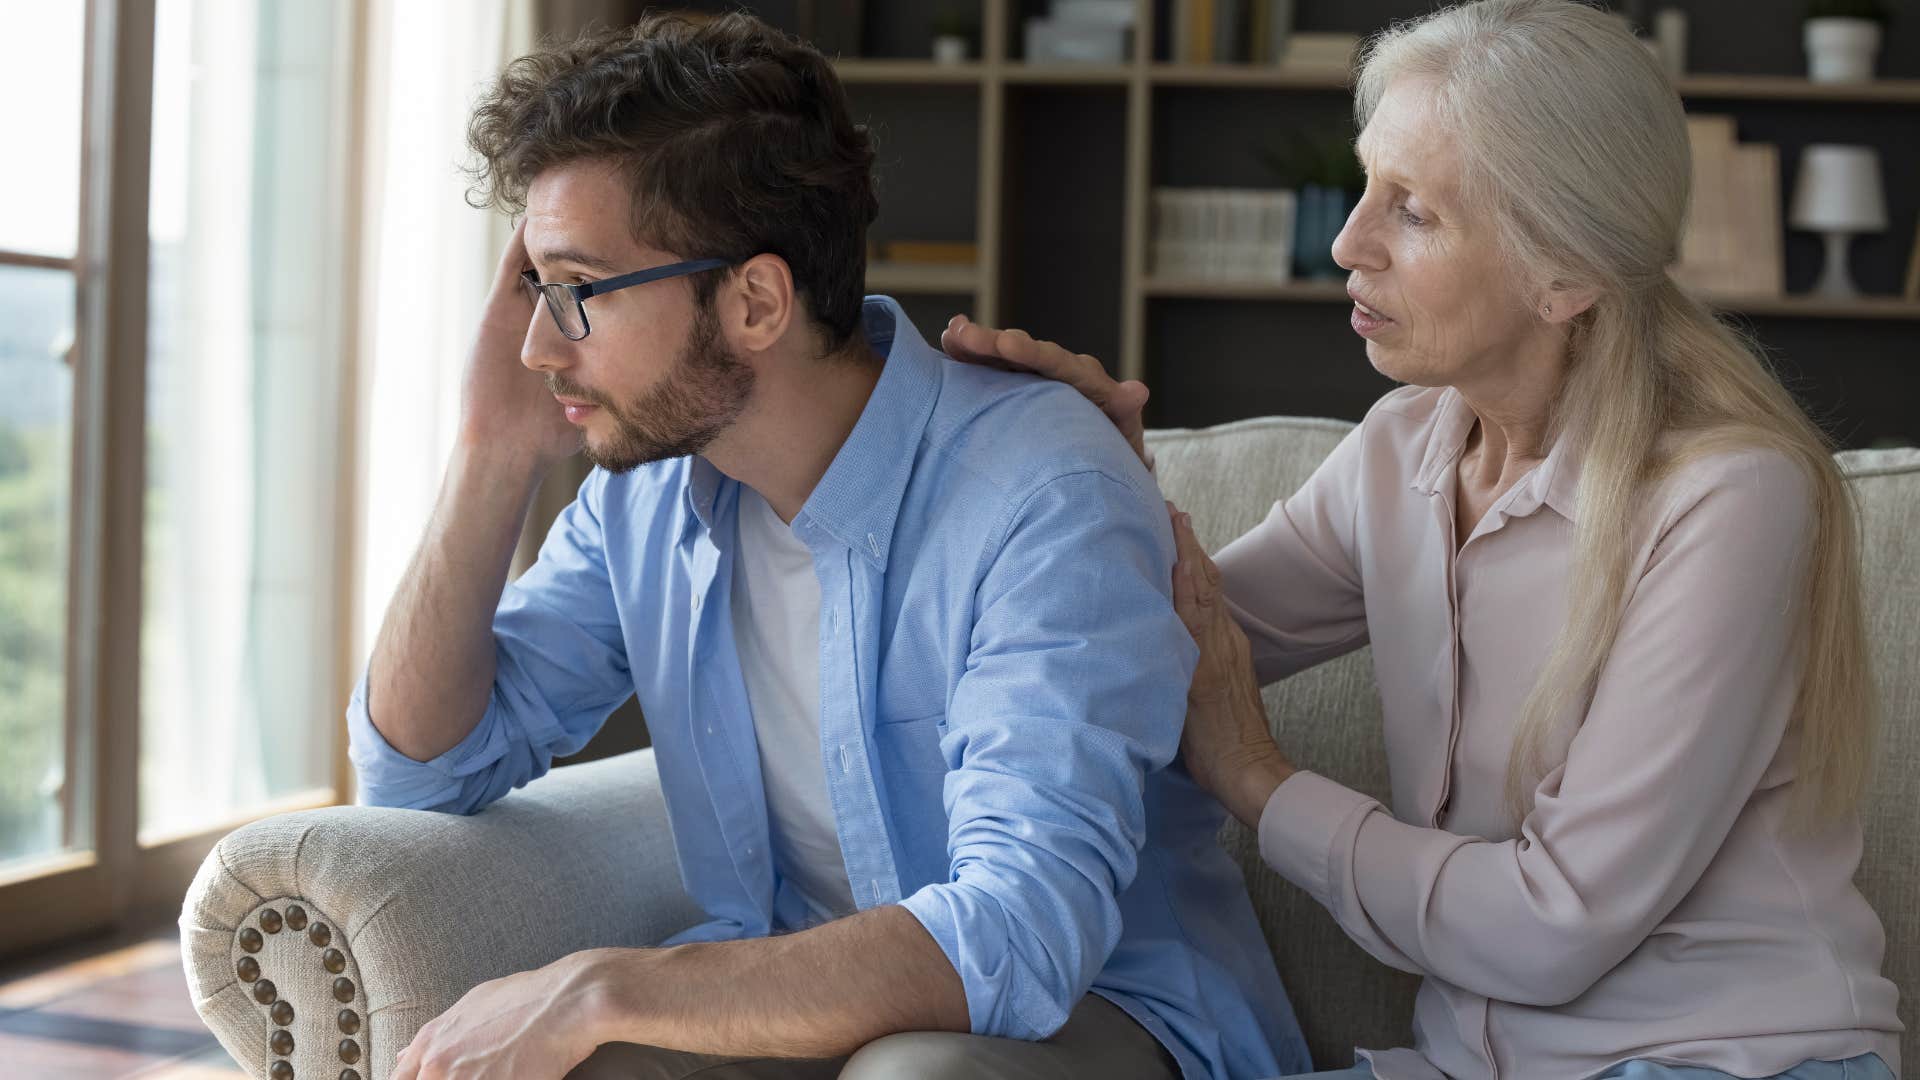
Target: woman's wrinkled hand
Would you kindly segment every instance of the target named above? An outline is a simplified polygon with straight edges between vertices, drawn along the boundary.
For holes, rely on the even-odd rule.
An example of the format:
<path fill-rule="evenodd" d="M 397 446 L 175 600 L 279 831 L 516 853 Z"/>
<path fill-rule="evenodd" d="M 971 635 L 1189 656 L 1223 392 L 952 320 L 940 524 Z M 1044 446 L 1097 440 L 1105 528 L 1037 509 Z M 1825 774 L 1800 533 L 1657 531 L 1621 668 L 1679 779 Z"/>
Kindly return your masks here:
<path fill-rule="evenodd" d="M 956 360 L 1004 369 L 1030 372 L 1072 386 L 1106 414 L 1150 470 L 1153 460 L 1145 445 L 1143 411 L 1149 396 L 1147 385 L 1136 380 L 1118 381 L 1111 377 L 1099 360 L 1087 354 L 1076 354 L 1051 341 L 1038 340 L 1019 329 L 998 330 L 972 323 L 965 315 L 955 315 L 941 335 L 941 349 Z"/>
<path fill-rule="evenodd" d="M 1188 698 L 1188 711 L 1182 739 L 1182 755 L 1190 775 L 1244 823 L 1254 829 L 1273 790 L 1295 771 L 1272 738 L 1252 662 L 1249 640 L 1230 613 L 1223 597 L 1220 571 L 1199 543 L 1189 517 L 1168 502 L 1179 556 L 1173 574 L 1173 597 L 1177 613 L 1201 650 Z"/>

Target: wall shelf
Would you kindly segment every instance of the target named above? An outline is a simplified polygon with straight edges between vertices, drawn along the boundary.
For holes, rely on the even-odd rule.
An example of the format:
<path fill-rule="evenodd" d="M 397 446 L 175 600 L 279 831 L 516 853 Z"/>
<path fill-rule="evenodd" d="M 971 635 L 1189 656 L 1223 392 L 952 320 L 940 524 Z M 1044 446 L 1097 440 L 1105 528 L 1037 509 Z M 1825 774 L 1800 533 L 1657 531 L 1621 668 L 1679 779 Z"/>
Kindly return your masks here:
<path fill-rule="evenodd" d="M 913 60 L 841 59 L 835 61 L 835 70 L 844 84 L 855 85 L 891 84 L 896 85 L 976 85 L 983 80 L 988 65 L 975 61 L 953 64 L 939 64 L 931 61 Z"/>
<path fill-rule="evenodd" d="M 1291 67 L 1234 63 L 1201 65 L 1161 63 L 1083 64 L 1030 64 L 1017 61 L 940 64 L 925 60 L 842 59 L 835 67 L 848 84 L 964 85 L 999 78 L 1010 84 L 1091 85 L 1122 85 L 1143 73 L 1151 85 L 1162 86 L 1346 91 L 1351 75 L 1340 67 Z M 1676 80 L 1675 89 L 1685 98 L 1823 103 L 1920 105 L 1920 79 L 1881 79 L 1860 84 L 1815 83 L 1803 77 L 1729 74 L 1692 74 Z"/>
<path fill-rule="evenodd" d="M 965 264 L 907 263 L 873 261 L 867 267 L 866 287 L 869 292 L 946 295 L 975 293 L 981 285 L 981 274 L 978 266 Z"/>
<path fill-rule="evenodd" d="M 1289 68 L 1285 66 L 1227 63 L 1201 65 L 1156 63 L 1150 67 L 1149 78 L 1155 85 L 1197 87 L 1256 88 L 1345 91 L 1349 88 L 1350 74 L 1346 68 L 1326 66 Z"/>
<path fill-rule="evenodd" d="M 1709 297 L 1708 302 L 1722 313 L 1754 317 L 1920 320 L 1920 302 L 1891 297 L 1867 296 L 1851 299 L 1833 299 L 1803 294 L 1765 297 Z M 1148 297 L 1253 301 L 1349 303 L 1344 281 L 1240 282 L 1198 278 L 1150 277 L 1141 282 L 1141 294 Z"/>
<path fill-rule="evenodd" d="M 988 325 L 1011 323 L 1100 357 L 1123 378 L 1154 378 L 1159 422 L 1214 422 L 1246 409 L 1290 408 L 1344 416 L 1376 388 L 1368 373 L 1330 367 L 1281 375 L 1256 361 L 1280 334 L 1293 351 L 1349 356 L 1354 342 L 1344 323 L 1344 281 L 1236 282 L 1154 274 L 1151 263 L 1152 197 L 1155 186 L 1261 187 L 1277 182 L 1260 153 L 1289 133 L 1350 124 L 1351 71 L 1339 66 L 1165 63 L 1165 3 L 1136 0 L 1131 52 L 1119 63 L 1028 62 L 1020 56 L 1021 17 L 1039 8 L 1032 0 L 980 0 L 976 58 L 951 66 L 897 52 L 909 42 L 889 40 L 896 57 L 835 62 L 865 118 L 875 121 L 896 180 L 883 193 L 887 230 L 876 242 L 971 239 L 979 250 L 973 265 L 870 262 L 866 288 L 900 296 L 916 319 L 939 319 L 957 309 Z M 1796 296 L 1718 298 L 1715 308 L 1752 325 L 1820 407 L 1861 432 L 1906 431 L 1913 367 L 1888 363 L 1920 328 L 1920 302 L 1886 296 L 1839 302 Z M 1736 115 L 1751 137 L 1788 148 L 1823 139 L 1880 144 L 1886 161 L 1893 243 L 1904 251 L 1912 230 L 1911 178 L 1920 140 L 1920 78 L 1885 79 L 1861 84 L 1817 84 L 1799 75 L 1703 73 L 1674 80 L 1687 109 Z M 1224 358 L 1219 365 L 1163 367 L 1195 342 Z M 1785 251 L 1801 285 L 1811 247 L 1789 236 Z M 1863 283 L 1889 291 L 1881 243 Z M 1890 70 L 1911 71 L 1911 52 L 1890 57 Z M 1423 0 L 1397 0 L 1408 14 L 1428 6 Z M 1739 63 L 1722 49 L 1710 63 Z"/>
<path fill-rule="evenodd" d="M 1118 86 L 1130 82 L 1140 70 L 1135 65 L 1123 64 L 1061 63 L 1042 64 L 1038 63 L 1010 62 L 997 68 L 1008 84 L 1082 86 Z"/>
<path fill-rule="evenodd" d="M 1676 89 L 1685 98 L 1740 99 L 1816 103 L 1885 104 L 1920 104 L 1920 80 L 1880 80 L 1855 84 L 1816 83 L 1804 78 L 1788 76 L 1720 75 L 1699 74 L 1683 77 L 1676 81 Z"/>
<path fill-rule="evenodd" d="M 1273 282 L 1254 281 L 1242 282 L 1213 279 L 1157 276 L 1144 279 L 1141 284 L 1142 294 L 1149 297 L 1247 300 L 1295 302 L 1349 302 L 1345 282 L 1341 280 Z"/>
<path fill-rule="evenodd" d="M 1865 296 L 1853 299 L 1836 300 L 1805 294 L 1771 297 L 1733 297 L 1709 298 L 1709 303 L 1722 312 L 1745 316 L 1808 318 L 1899 320 L 1920 320 L 1920 302 L 1888 296 Z"/>

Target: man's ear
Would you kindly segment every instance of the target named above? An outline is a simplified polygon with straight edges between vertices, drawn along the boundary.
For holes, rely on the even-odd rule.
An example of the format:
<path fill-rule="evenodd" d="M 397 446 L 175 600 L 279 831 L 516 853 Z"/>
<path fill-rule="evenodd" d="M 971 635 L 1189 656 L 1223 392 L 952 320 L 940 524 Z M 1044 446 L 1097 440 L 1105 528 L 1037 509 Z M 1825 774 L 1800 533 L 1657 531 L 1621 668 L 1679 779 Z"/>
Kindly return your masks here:
<path fill-rule="evenodd" d="M 762 253 L 739 265 L 720 290 L 715 304 L 722 330 L 732 347 L 748 352 L 762 352 L 771 348 L 782 339 L 790 327 L 800 316 L 795 288 L 789 266 L 780 256 Z"/>

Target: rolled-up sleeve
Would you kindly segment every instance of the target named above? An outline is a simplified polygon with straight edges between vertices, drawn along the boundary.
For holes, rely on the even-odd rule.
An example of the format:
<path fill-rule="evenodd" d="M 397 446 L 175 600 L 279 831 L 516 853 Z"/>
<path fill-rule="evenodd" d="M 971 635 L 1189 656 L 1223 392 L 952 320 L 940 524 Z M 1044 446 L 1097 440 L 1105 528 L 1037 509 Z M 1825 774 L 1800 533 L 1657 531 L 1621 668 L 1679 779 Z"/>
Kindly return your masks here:
<path fill-rule="evenodd" d="M 1631 953 L 1700 880 L 1778 754 L 1792 714 L 1802 665 L 1800 628 L 1811 515 L 1808 483 L 1796 465 L 1776 454 L 1753 452 L 1721 459 L 1690 495 L 1675 500 L 1668 525 L 1631 590 L 1619 632 L 1563 761 L 1541 779 L 1515 839 L 1497 842 L 1402 823 L 1369 798 L 1312 773 L 1298 773 L 1276 789 L 1260 820 L 1261 853 L 1272 866 L 1327 906 L 1350 936 L 1385 963 L 1438 978 L 1486 997 L 1527 1005 L 1556 1006 L 1577 998 Z"/>
<path fill-rule="evenodd" d="M 967 665 L 950 702 L 941 747 L 949 771 L 943 791 L 949 826 L 950 881 L 927 886 L 902 901 L 938 943 L 963 980 L 974 1033 L 1039 1040 L 1057 1031 L 1106 962 L 1122 931 L 1117 897 L 1134 879 L 1145 834 L 1143 796 L 1146 773 L 1169 764 L 1178 748 L 1186 691 L 1198 652 L 1170 605 L 1173 539 L 1158 497 L 1142 486 L 1088 471 L 1050 480 L 1012 513 L 981 579 Z"/>
<path fill-rule="evenodd" d="M 506 588 L 493 621 L 497 666 L 488 705 L 478 725 L 458 744 L 429 761 L 417 761 L 392 748 L 371 721 L 365 675 L 352 695 L 347 715 L 350 759 L 355 769 L 363 804 L 470 814 L 545 773 L 554 757 L 573 753 L 586 744 L 612 710 L 632 692 L 625 644 L 605 561 L 599 505 L 605 493 L 605 473 L 595 470 L 550 530 L 534 566 Z"/>

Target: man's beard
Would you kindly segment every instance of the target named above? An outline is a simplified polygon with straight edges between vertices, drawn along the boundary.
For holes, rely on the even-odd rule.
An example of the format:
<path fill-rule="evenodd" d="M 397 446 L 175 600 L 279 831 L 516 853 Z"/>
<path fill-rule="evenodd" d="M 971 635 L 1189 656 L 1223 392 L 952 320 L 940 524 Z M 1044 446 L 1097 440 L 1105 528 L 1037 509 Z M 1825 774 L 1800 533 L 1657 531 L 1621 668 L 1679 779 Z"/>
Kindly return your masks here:
<path fill-rule="evenodd" d="M 600 407 L 616 423 L 616 431 L 605 445 L 597 446 L 587 439 L 585 455 L 591 464 L 621 474 L 648 463 L 700 453 L 742 413 L 755 383 L 755 371 L 734 357 L 720 341 L 718 319 L 709 305 L 699 305 L 688 343 L 676 359 L 670 371 L 651 389 L 622 405 L 550 372 L 547 377 L 548 390 L 558 396 L 587 401 Z"/>

